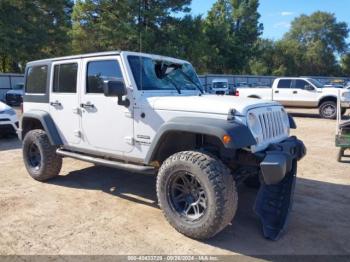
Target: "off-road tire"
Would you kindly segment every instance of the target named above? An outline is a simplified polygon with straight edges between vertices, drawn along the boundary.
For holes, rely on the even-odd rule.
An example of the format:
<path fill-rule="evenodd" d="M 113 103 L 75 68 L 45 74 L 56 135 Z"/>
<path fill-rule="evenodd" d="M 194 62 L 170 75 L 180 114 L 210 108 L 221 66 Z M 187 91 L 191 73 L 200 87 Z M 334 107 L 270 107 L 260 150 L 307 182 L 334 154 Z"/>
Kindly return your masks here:
<path fill-rule="evenodd" d="M 337 115 L 337 106 L 336 102 L 332 101 L 326 101 L 322 103 L 319 108 L 319 113 L 322 118 L 327 119 L 335 119 Z M 333 114 L 329 115 L 330 114 L 326 114 L 325 109 L 328 107 L 333 107 L 335 109 Z"/>
<path fill-rule="evenodd" d="M 232 220 L 236 212 L 238 201 L 238 197 L 234 180 L 228 168 L 218 159 L 209 153 L 194 151 L 182 151 L 171 156 L 162 164 L 157 177 L 157 194 L 159 203 L 164 215 L 170 224 L 179 232 L 189 237 L 196 239 L 207 239 L 212 237 L 228 225 Z M 195 221 L 189 221 L 185 219 L 173 208 L 168 196 L 169 192 L 168 185 L 175 173 L 183 171 L 189 172 L 199 181 L 206 194 L 207 200 L 207 206 L 202 217 Z"/>
<path fill-rule="evenodd" d="M 49 140 L 45 131 L 39 129 L 35 129 L 28 132 L 25 136 L 23 142 L 23 157 L 26 168 L 31 177 L 39 181 L 46 181 L 55 177 L 59 174 L 62 166 L 62 158 L 56 154 L 56 147 L 51 145 Z M 33 144 L 37 147 L 40 153 L 40 166 L 35 168 L 31 164 L 29 158 L 29 152 L 30 148 Z"/>

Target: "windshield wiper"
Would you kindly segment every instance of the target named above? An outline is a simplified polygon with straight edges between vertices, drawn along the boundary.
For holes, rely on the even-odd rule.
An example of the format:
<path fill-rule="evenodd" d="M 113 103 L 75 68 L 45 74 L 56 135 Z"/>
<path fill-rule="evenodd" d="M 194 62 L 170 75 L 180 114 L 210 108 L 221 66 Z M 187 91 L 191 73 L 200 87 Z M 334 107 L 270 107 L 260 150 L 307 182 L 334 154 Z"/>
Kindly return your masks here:
<path fill-rule="evenodd" d="M 179 86 L 177 86 L 173 80 L 167 75 L 165 75 L 165 77 L 175 88 L 180 95 L 181 93 L 181 88 L 180 90 Z"/>
<path fill-rule="evenodd" d="M 182 71 L 180 67 L 174 70 L 179 70 L 182 75 L 186 77 L 186 79 L 187 79 L 196 86 L 199 91 L 203 94 L 204 92 L 200 86 L 200 85 L 197 84 L 189 75 Z"/>

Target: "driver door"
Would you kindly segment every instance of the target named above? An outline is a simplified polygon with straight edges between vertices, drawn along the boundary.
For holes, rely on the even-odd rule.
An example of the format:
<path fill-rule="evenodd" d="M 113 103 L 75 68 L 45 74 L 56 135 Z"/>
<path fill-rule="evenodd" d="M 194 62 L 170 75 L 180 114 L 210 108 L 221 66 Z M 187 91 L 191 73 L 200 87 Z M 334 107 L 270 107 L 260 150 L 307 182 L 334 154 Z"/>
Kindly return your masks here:
<path fill-rule="evenodd" d="M 292 92 L 291 96 L 292 100 L 293 101 L 295 106 L 310 107 L 312 107 L 317 106 L 318 102 L 318 95 L 316 90 L 311 84 L 306 81 L 302 79 L 295 79 L 297 80 L 293 80 L 292 87 Z"/>

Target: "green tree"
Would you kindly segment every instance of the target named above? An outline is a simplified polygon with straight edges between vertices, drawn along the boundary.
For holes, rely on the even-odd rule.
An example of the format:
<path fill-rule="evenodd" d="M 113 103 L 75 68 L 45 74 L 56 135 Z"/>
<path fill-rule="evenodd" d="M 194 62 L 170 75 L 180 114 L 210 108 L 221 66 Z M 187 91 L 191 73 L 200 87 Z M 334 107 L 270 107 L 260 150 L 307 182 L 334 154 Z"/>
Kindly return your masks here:
<path fill-rule="evenodd" d="M 247 64 L 253 53 L 253 47 L 255 43 L 262 31 L 263 27 L 259 22 L 260 15 L 257 10 L 259 5 L 258 0 L 218 0 L 209 12 L 205 22 L 205 30 L 208 40 L 210 56 L 210 67 L 214 73 L 241 73 L 247 68 Z"/>
<path fill-rule="evenodd" d="M 309 16 L 306 15 L 302 15 L 298 17 L 292 22 L 290 31 L 286 34 L 285 38 L 290 39 L 297 40 L 300 44 L 304 46 L 308 46 L 318 42 L 328 49 L 334 52 L 338 53 L 342 53 L 346 51 L 348 46 L 346 40 L 349 33 L 349 29 L 347 23 L 343 22 L 338 22 L 334 14 L 331 13 L 318 11 L 314 13 Z"/>
<path fill-rule="evenodd" d="M 25 62 L 29 60 L 51 56 L 55 56 L 65 54 L 70 49 L 68 33 L 70 29 L 71 23 L 70 17 L 74 0 L 55 0 L 57 1 L 41 0 L 30 1 L 22 0 L 2 0 L 0 4 L 0 47 L 1 71 L 12 71 L 16 72 L 23 71 Z"/>
<path fill-rule="evenodd" d="M 344 53 L 348 47 L 346 40 L 349 34 L 349 29 L 347 24 L 343 22 L 338 22 L 334 14 L 323 12 L 316 12 L 308 16 L 302 15 L 293 21 L 290 31 L 287 33 L 282 41 L 284 46 L 289 43 L 293 43 L 294 49 L 293 59 L 294 63 L 292 69 L 290 64 L 285 67 L 290 71 L 296 74 L 311 75 L 340 75 L 340 67 L 336 57 Z"/>
<path fill-rule="evenodd" d="M 250 59 L 249 64 L 249 73 L 257 75 L 271 75 L 274 65 L 274 58 L 276 47 L 275 42 L 271 40 L 267 39 L 259 39 L 255 44 L 254 48 L 253 46 L 254 52 L 254 56 Z"/>
<path fill-rule="evenodd" d="M 344 55 L 343 56 L 341 60 L 341 64 L 342 74 L 345 76 L 350 76 L 350 53 L 348 53 Z"/>
<path fill-rule="evenodd" d="M 73 37 L 73 48 L 75 52 L 84 52 L 123 49 L 138 51 L 141 49 L 145 52 L 154 52 L 159 50 L 166 53 L 166 48 L 169 43 L 168 39 L 169 35 L 177 25 L 180 18 L 175 18 L 174 14 L 178 12 L 188 12 L 191 0 L 83 0 L 77 0 L 72 17 L 73 21 L 72 39 Z"/>
<path fill-rule="evenodd" d="M 120 49 L 126 49 L 135 50 L 138 45 L 138 40 L 137 29 L 135 25 L 136 8 L 133 9 L 128 0 L 77 0 L 72 15 L 73 25 L 71 34 L 72 38 L 73 52 L 78 53 L 113 50 Z"/>

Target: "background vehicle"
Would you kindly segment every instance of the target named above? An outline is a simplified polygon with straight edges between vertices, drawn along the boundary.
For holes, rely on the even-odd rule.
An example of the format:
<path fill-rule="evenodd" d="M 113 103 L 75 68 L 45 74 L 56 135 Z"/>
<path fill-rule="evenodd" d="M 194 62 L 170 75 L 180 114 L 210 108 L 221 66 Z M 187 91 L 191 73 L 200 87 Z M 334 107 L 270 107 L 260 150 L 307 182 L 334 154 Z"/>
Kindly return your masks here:
<path fill-rule="evenodd" d="M 27 64 L 25 93 L 23 107 L 24 111 L 18 136 L 23 140 L 23 157 L 28 173 L 37 181 L 45 181 L 58 175 L 62 165 L 62 157 L 71 157 L 85 161 L 135 172 L 157 174 L 157 183 L 156 187 L 159 204 L 166 218 L 175 229 L 189 237 L 201 239 L 210 238 L 223 229 L 234 217 L 238 205 L 237 184 L 253 179 L 255 186 L 260 187 L 255 206 L 255 210 L 261 220 L 265 237 L 276 240 L 285 228 L 292 201 L 298 161 L 305 155 L 305 147 L 301 141 L 289 135 L 290 129 L 296 127 L 294 121 L 279 103 L 225 96 L 208 95 L 203 92 L 198 78 L 191 64 L 186 61 L 162 56 L 130 52 L 107 52 L 35 61 Z"/>
<path fill-rule="evenodd" d="M 13 89 L 8 91 L 7 92 L 5 96 L 5 102 L 9 105 L 14 106 L 18 106 L 23 102 L 24 88 L 24 84 L 22 83 L 15 85 Z"/>
<path fill-rule="evenodd" d="M 211 88 L 210 89 L 210 93 L 217 94 L 226 95 L 224 94 L 229 94 L 230 90 L 229 89 L 229 84 L 227 79 L 222 78 L 220 79 L 214 79 L 212 82 Z"/>
<path fill-rule="evenodd" d="M 319 108 L 320 117 L 331 119 L 336 119 L 338 90 L 340 90 L 342 114 L 346 113 L 346 109 L 350 107 L 350 91 L 334 88 L 327 88 L 317 81 L 311 78 L 276 78 L 273 83 L 272 88 L 238 88 L 236 93 L 241 97 L 264 99 L 276 101 L 280 102 L 283 105 L 289 107 L 314 108 Z"/>
<path fill-rule="evenodd" d="M 5 95 L 9 90 L 13 89 L 16 85 L 24 82 L 24 77 L 22 74 L 6 73 L 0 73 L 0 101 L 5 101 Z"/>
<path fill-rule="evenodd" d="M 4 103 L 2 102 L 0 102 L 0 135 L 11 134 L 16 134 L 16 133 L 18 126 L 18 121 L 15 110 L 10 107 Z"/>

